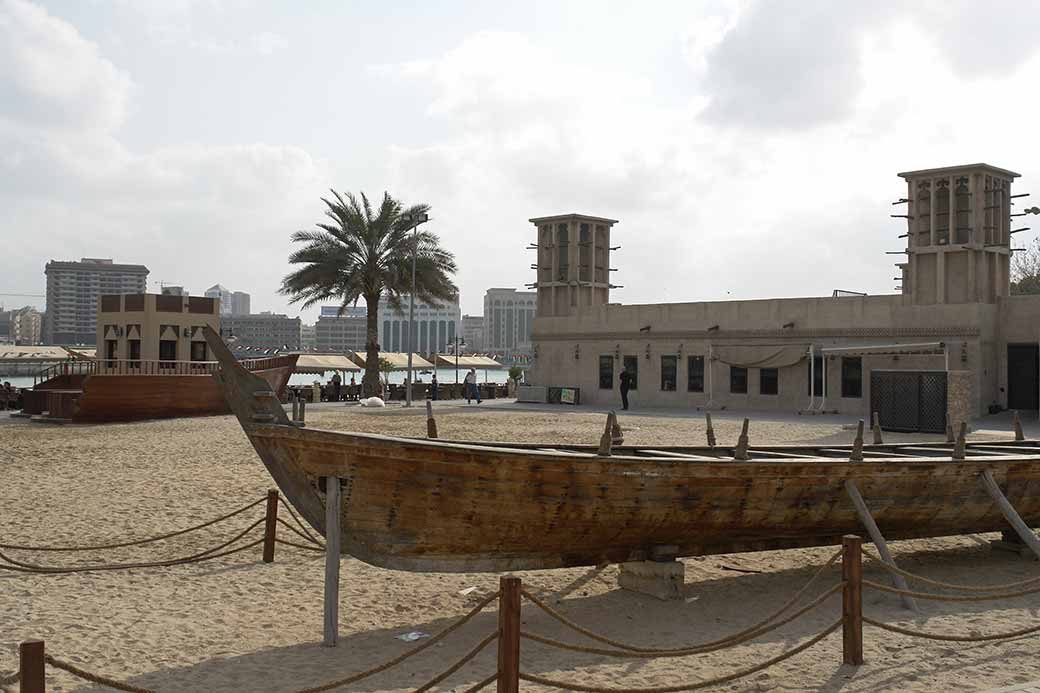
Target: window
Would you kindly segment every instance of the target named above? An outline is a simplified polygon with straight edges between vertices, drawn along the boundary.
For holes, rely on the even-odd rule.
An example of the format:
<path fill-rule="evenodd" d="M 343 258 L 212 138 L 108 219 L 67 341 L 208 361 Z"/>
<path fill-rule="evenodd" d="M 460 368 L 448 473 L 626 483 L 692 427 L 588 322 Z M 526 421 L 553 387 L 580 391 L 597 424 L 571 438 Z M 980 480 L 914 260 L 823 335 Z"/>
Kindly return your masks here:
<path fill-rule="evenodd" d="M 677 356 L 671 355 L 663 355 L 661 358 L 661 391 L 676 391 L 677 369 Z"/>
<path fill-rule="evenodd" d="M 704 356 L 688 356 L 688 392 L 704 392 Z"/>
<path fill-rule="evenodd" d="M 638 375 L 638 357 L 636 356 L 627 355 L 623 357 L 623 366 L 625 370 L 629 375 L 629 389 L 633 391 L 637 389 Z"/>
<path fill-rule="evenodd" d="M 207 346 L 205 342 L 191 342 L 190 361 L 206 361 L 206 356 Z"/>
<path fill-rule="evenodd" d="M 177 360 L 177 340 L 160 340 L 159 345 L 159 357 L 162 362 L 159 366 L 166 368 L 174 367 L 172 362 Z"/>
<path fill-rule="evenodd" d="M 108 360 L 105 365 L 108 367 L 113 367 L 116 365 L 115 360 L 117 357 L 117 352 L 118 344 L 117 340 L 105 340 L 105 356 Z"/>
<path fill-rule="evenodd" d="M 128 358 L 130 362 L 128 365 L 131 368 L 136 368 L 140 367 L 141 347 L 141 340 L 137 339 L 132 339 L 127 341 L 128 347 Z"/>
<path fill-rule="evenodd" d="M 607 355 L 601 355 L 599 358 L 599 385 L 600 389 L 613 389 L 614 378 L 613 374 L 614 362 L 613 356 Z"/>
<path fill-rule="evenodd" d="M 842 357 L 841 382 L 842 397 L 853 398 L 858 398 L 862 397 L 862 361 L 861 357 Z"/>
<path fill-rule="evenodd" d="M 815 356 L 810 363 L 807 363 L 807 394 L 819 396 L 823 395 L 823 372 L 824 362 L 822 356 Z"/>
<path fill-rule="evenodd" d="M 763 395 L 778 395 L 778 369 L 774 368 L 763 368 L 759 370 L 760 382 L 759 392 Z"/>
<path fill-rule="evenodd" d="M 736 393 L 743 394 L 747 393 L 748 379 L 747 369 L 742 367 L 730 366 L 730 393 Z"/>

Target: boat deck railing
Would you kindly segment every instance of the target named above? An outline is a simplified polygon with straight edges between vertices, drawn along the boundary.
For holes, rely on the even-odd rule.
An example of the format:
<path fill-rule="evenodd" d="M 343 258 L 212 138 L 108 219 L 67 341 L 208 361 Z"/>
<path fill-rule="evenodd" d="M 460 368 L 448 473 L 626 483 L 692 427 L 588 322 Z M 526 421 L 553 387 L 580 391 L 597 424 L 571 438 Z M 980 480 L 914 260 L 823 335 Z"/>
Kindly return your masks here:
<path fill-rule="evenodd" d="M 41 370 L 34 375 L 34 386 L 56 377 L 63 376 L 124 375 L 146 376 L 159 375 L 163 376 L 178 375 L 209 375 L 219 370 L 220 365 L 218 361 L 199 361 L 124 359 L 103 359 L 71 360 L 55 364 Z M 251 371 L 265 370 L 289 365 L 293 357 L 289 355 L 255 359 L 247 359 L 240 362 L 242 366 Z"/>

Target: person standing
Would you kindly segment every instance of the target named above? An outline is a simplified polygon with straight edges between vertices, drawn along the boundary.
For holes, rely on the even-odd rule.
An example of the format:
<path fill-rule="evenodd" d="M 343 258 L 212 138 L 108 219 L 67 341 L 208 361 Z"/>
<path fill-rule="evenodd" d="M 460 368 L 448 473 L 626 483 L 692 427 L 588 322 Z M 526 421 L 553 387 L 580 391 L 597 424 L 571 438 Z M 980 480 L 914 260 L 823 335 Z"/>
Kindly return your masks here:
<path fill-rule="evenodd" d="M 481 401 L 479 390 L 476 379 L 475 369 L 471 368 L 465 377 L 464 381 L 467 403 L 471 403 L 471 399 L 476 398 L 478 405 Z"/>
<path fill-rule="evenodd" d="M 432 375 L 431 384 L 431 399 L 435 401 L 438 400 L 438 390 L 439 384 L 437 378 L 436 372 Z"/>
<path fill-rule="evenodd" d="M 628 394 L 631 383 L 631 376 L 626 369 L 622 367 L 619 378 L 621 399 L 622 399 L 623 410 L 629 410 Z"/>
<path fill-rule="evenodd" d="M 331 380 L 332 388 L 332 401 L 339 402 L 341 398 L 341 389 L 342 379 L 338 372 L 334 372 Z"/>

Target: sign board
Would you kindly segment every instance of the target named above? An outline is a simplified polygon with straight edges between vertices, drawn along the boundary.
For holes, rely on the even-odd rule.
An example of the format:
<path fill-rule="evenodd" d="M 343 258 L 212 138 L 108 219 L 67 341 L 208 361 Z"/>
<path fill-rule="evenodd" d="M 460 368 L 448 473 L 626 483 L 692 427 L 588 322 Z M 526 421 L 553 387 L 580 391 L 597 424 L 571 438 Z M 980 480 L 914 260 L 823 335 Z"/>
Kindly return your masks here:
<path fill-rule="evenodd" d="M 563 404 L 569 404 L 573 405 L 576 404 L 577 396 L 577 390 L 573 388 L 561 388 L 560 402 Z"/>

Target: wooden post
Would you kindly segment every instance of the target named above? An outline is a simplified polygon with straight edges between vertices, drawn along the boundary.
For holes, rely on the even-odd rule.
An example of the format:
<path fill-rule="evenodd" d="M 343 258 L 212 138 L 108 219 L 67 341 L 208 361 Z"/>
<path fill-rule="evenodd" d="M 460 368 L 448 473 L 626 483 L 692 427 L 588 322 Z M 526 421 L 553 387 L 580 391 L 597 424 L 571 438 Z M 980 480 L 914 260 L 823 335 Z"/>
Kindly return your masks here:
<path fill-rule="evenodd" d="M 612 447 L 612 425 L 615 416 L 613 412 L 608 413 L 604 431 L 601 437 L 597 454 L 601 456 L 610 456 Z"/>
<path fill-rule="evenodd" d="M 1040 558 L 1040 541 L 1030 527 L 1023 521 L 1021 517 L 1004 495 L 990 470 L 984 470 L 980 477 L 987 491 L 1006 519 L 1012 526 L 1025 544 Z"/>
<path fill-rule="evenodd" d="M 302 425 L 305 421 L 306 399 L 301 397 L 299 403 L 299 421 Z"/>
<path fill-rule="evenodd" d="M 858 423 L 856 436 L 853 442 L 853 446 L 850 455 L 850 461 L 863 461 L 863 443 L 864 421 L 859 419 Z"/>
<path fill-rule="evenodd" d="M 878 445 L 883 444 L 883 440 L 882 435 L 878 412 L 874 411 L 872 418 L 873 444 Z"/>
<path fill-rule="evenodd" d="M 299 396 L 294 393 L 291 395 L 292 409 L 292 421 L 294 422 L 298 421 L 299 415 Z"/>
<path fill-rule="evenodd" d="M 866 528 L 881 557 L 882 561 L 894 567 L 896 565 L 889 550 L 886 542 L 860 493 L 855 481 L 850 479 L 845 481 L 846 491 L 855 508 L 861 524 Z M 892 574 L 893 585 L 902 590 L 909 590 L 909 586 L 900 574 Z M 907 595 L 901 595 L 904 605 L 912 611 L 918 611 L 915 600 Z"/>
<path fill-rule="evenodd" d="M 277 522 L 277 514 L 279 502 L 279 495 L 277 490 L 272 489 L 268 491 L 267 498 L 265 520 L 265 528 L 263 548 L 263 562 L 270 563 L 274 561 L 275 542 Z"/>
<path fill-rule="evenodd" d="M 843 659 L 844 664 L 859 665 L 863 664 L 862 637 L 862 584 L 861 539 L 854 535 L 845 535 L 842 541 L 842 572 L 844 584 L 842 593 Z"/>
<path fill-rule="evenodd" d="M 624 437 L 623 432 L 617 420 L 616 414 L 612 410 L 613 422 L 612 420 L 611 432 L 612 446 L 621 446 L 624 442 Z"/>
<path fill-rule="evenodd" d="M 19 651 L 20 693 L 45 693 L 46 689 L 45 674 L 45 643 L 41 640 L 28 640 L 20 643 Z"/>
<path fill-rule="evenodd" d="M 521 595 L 522 583 L 520 578 L 504 575 L 500 580 L 497 693 L 518 693 L 519 689 L 520 627 L 521 623 Z"/>
<path fill-rule="evenodd" d="M 339 604 L 339 577 L 341 554 L 340 530 L 341 526 L 340 478 L 336 477 L 326 477 L 326 549 L 324 599 L 324 646 L 329 647 L 336 647 L 338 640 Z"/>
<path fill-rule="evenodd" d="M 1016 409 L 1013 413 L 1013 425 L 1015 440 L 1017 441 L 1021 441 L 1025 440 L 1020 418 L 1019 413 Z"/>
<path fill-rule="evenodd" d="M 748 418 L 744 418 L 740 435 L 739 434 L 737 445 L 734 451 L 734 460 L 744 461 L 749 460 L 748 447 L 749 441 L 748 436 L 749 420 Z"/>
<path fill-rule="evenodd" d="M 716 438 L 712 423 L 710 412 L 705 411 L 706 427 L 706 431 L 707 443 L 710 448 L 714 448 L 716 445 Z"/>
<path fill-rule="evenodd" d="M 955 443 L 955 436 L 952 423 L 952 419 L 950 417 L 947 413 L 946 420 L 946 443 Z"/>
<path fill-rule="evenodd" d="M 438 434 L 437 425 L 432 410 L 432 403 L 430 400 L 426 400 L 427 426 L 427 438 L 434 439 L 438 438 Z"/>
<path fill-rule="evenodd" d="M 964 460 L 966 456 L 966 422 L 961 422 L 959 431 L 952 454 L 952 459 L 957 460 Z"/>

